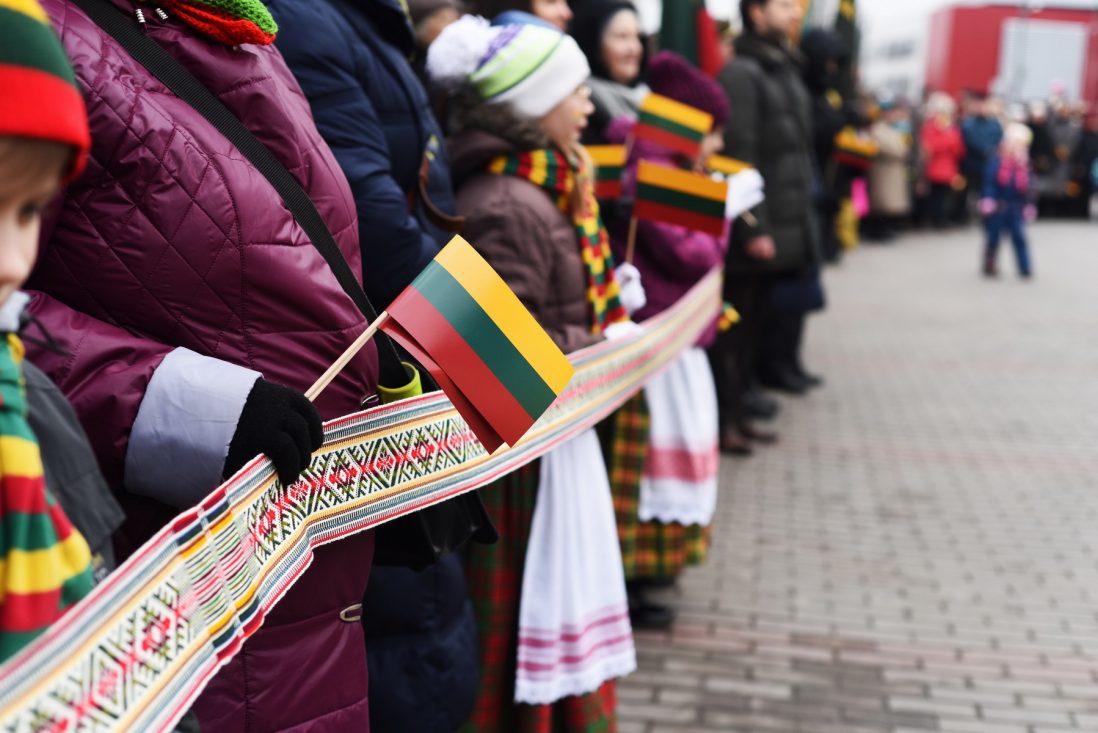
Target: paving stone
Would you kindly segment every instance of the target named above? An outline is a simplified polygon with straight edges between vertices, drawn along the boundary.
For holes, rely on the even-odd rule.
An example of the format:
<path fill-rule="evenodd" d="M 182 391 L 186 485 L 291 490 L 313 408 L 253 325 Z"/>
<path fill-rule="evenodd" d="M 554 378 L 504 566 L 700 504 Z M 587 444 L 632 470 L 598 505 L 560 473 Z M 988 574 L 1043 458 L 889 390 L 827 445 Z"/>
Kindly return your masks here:
<path fill-rule="evenodd" d="M 681 610 L 672 631 L 637 633 L 639 671 L 619 684 L 622 733 L 786 732 L 791 733 L 909 733 L 937 729 L 959 733 L 1030 733 L 1098 729 L 1098 492 L 1093 489 L 1098 470 L 1098 339 L 1093 337 L 1094 274 L 1098 269 L 1094 224 L 1041 222 L 1032 229 L 1038 276 L 1033 282 L 983 281 L 975 272 L 981 236 L 977 229 L 903 237 L 889 247 L 864 247 L 825 274 L 830 306 L 807 327 L 805 362 L 827 378 L 826 386 L 801 399 L 786 399 L 775 425 L 782 441 L 747 460 L 721 459 L 721 484 L 710 558 L 659 598 Z"/>

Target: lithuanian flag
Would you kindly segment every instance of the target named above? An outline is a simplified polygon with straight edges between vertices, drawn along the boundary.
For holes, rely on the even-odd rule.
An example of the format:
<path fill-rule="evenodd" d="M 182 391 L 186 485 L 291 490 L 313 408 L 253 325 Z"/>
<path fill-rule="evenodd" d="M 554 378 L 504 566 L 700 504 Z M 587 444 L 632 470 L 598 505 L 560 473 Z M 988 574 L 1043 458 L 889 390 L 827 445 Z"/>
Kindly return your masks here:
<path fill-rule="evenodd" d="M 638 166 L 636 195 L 633 216 L 637 218 L 668 223 L 717 235 L 723 233 L 725 225 L 725 210 L 728 187 L 727 183 L 715 181 L 707 176 L 656 164 L 641 160 Z"/>
<path fill-rule="evenodd" d="M 574 371 L 569 361 L 494 270 L 462 237 L 456 236 L 386 310 L 390 318 L 380 327 L 407 349 L 432 374 L 489 453 L 504 443 L 515 445 L 568 384 Z"/>
<path fill-rule="evenodd" d="M 754 167 L 750 163 L 740 160 L 724 156 L 714 155 L 708 159 L 708 168 L 714 172 L 720 173 L 726 176 L 732 176 Z"/>
<path fill-rule="evenodd" d="M 623 145 L 596 145 L 585 147 L 588 153 L 596 167 L 596 196 L 600 199 L 615 199 L 620 197 L 622 193 L 622 179 L 627 158 L 627 148 Z"/>
<path fill-rule="evenodd" d="M 711 115 L 701 110 L 657 94 L 649 94 L 640 107 L 638 120 L 633 133 L 636 138 L 649 140 L 690 157 L 698 156 L 703 138 L 712 130 L 713 120 Z"/>

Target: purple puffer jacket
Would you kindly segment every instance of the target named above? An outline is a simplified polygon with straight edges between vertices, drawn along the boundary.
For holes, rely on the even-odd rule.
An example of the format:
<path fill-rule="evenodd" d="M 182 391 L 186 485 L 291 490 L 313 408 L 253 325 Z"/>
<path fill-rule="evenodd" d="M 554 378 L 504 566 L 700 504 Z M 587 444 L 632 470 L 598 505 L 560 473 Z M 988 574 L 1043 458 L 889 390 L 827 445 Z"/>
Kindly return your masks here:
<path fill-rule="evenodd" d="M 247 394 L 259 376 L 304 391 L 364 328 L 364 319 L 270 185 L 217 130 L 166 89 L 80 11 L 64 0 L 42 1 L 60 33 L 88 105 L 94 145 L 86 174 L 67 190 L 59 207 L 43 226 L 42 252 L 28 289 L 37 292 L 31 311 L 70 352 L 66 358 L 32 347 L 31 358 L 56 381 L 76 407 L 110 483 L 121 491 L 128 516 L 130 549 L 180 508 L 192 505 L 219 483 L 224 459 Z M 319 549 L 310 568 L 233 661 L 213 680 L 196 705 L 204 731 L 339 731 L 368 729 L 365 650 L 361 624 L 344 610 L 362 601 L 371 563 L 374 537 L 368 532 Z M 207 85 L 273 151 L 309 192 L 354 271 L 361 271 L 354 200 L 340 168 L 316 130 L 306 100 L 274 47 L 227 47 L 205 41 L 171 19 L 162 23 L 149 11 L 148 34 Z M 316 401 L 325 419 L 353 412 L 377 386 L 377 356 L 371 344 Z M 127 0 L 113 0 L 128 14 L 134 6 Z"/>
<path fill-rule="evenodd" d="M 633 314 L 633 320 L 640 321 L 652 317 L 672 306 L 709 272 L 723 263 L 728 240 L 727 231 L 719 237 L 678 226 L 642 220 L 638 222 L 633 263 L 640 272 L 647 300 L 645 307 Z M 639 161 L 644 160 L 671 167 L 680 167 L 675 154 L 662 146 L 645 140 L 634 140 L 623 176 L 623 196 L 632 199 L 636 189 L 636 174 Z M 634 124 L 632 120 L 620 118 L 609 125 L 606 134 L 611 144 L 623 144 L 629 136 Z M 700 337 L 696 345 L 704 348 L 713 344 L 717 334 L 716 319 Z M 625 238 L 615 236 L 611 242 L 615 257 L 619 262 L 623 261 L 628 246 Z"/>

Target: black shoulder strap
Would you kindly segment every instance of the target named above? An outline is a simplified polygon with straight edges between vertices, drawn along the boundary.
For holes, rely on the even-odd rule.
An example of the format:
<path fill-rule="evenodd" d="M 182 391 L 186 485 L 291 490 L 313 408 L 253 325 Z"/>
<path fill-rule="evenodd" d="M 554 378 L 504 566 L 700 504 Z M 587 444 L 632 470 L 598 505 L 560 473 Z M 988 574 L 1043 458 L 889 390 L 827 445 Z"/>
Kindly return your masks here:
<path fill-rule="evenodd" d="M 272 185 L 314 246 L 324 258 L 342 288 L 369 321 L 376 320 L 377 314 L 313 202 L 295 178 L 273 154 L 206 86 L 140 29 L 135 21 L 106 0 L 71 0 L 94 22 L 121 44 L 136 62 L 142 65 L 178 97 L 190 105 L 237 147 L 240 151 Z M 407 382 L 407 376 L 394 347 L 388 338 L 379 333 L 378 345 L 382 384 L 401 385 Z"/>

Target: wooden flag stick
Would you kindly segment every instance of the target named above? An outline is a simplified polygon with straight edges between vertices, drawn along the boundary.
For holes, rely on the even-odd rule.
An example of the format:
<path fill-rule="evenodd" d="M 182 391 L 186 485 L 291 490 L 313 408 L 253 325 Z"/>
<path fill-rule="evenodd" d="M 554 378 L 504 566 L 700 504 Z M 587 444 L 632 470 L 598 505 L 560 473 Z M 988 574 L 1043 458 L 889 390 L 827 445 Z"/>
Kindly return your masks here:
<path fill-rule="evenodd" d="M 319 378 L 304 395 L 313 402 L 377 332 L 380 328 L 390 317 L 384 310 L 347 349 Z"/>
<path fill-rule="evenodd" d="M 635 216 L 631 217 L 628 235 L 626 255 L 625 256 L 625 262 L 631 264 L 634 256 L 636 238 L 637 234 L 637 227 L 638 221 Z"/>
<path fill-rule="evenodd" d="M 758 222 L 755 216 L 749 211 L 745 211 L 741 216 L 748 225 L 754 227 L 758 227 Z"/>

